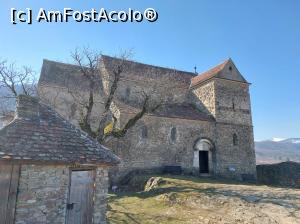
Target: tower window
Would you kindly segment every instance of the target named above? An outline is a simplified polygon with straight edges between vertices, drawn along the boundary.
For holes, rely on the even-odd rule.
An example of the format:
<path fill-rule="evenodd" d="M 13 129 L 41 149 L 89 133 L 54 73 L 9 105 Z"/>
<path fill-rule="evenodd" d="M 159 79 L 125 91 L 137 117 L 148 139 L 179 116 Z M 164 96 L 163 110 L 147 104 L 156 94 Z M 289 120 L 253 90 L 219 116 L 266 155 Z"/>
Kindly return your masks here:
<path fill-rule="evenodd" d="M 233 137 L 233 144 L 234 146 L 238 145 L 238 137 L 234 132 Z"/>
<path fill-rule="evenodd" d="M 229 67 L 229 71 L 232 71 L 232 67 L 230 65 Z"/>
<path fill-rule="evenodd" d="M 175 142 L 176 141 L 177 131 L 175 127 L 174 126 L 171 130 L 171 137 L 170 135 L 172 142 Z"/>
<path fill-rule="evenodd" d="M 142 126 L 141 131 L 141 135 L 143 139 L 147 138 L 148 136 L 148 130 L 146 126 Z"/>

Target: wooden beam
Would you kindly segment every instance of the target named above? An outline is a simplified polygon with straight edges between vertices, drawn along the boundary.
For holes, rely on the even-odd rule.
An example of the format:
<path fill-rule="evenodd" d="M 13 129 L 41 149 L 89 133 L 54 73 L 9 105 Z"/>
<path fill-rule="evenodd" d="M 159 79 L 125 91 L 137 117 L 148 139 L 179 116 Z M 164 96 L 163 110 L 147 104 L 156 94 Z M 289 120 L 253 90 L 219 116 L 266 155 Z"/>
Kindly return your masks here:
<path fill-rule="evenodd" d="M 15 212 L 17 196 L 17 192 L 19 180 L 20 170 L 20 165 L 6 164 L 0 163 L 0 224 L 14 224 L 15 220 Z"/>
<path fill-rule="evenodd" d="M 14 224 L 15 222 L 15 214 L 16 204 L 18 189 L 19 180 L 20 172 L 20 165 L 13 165 L 12 171 L 11 173 L 11 177 L 9 193 L 7 208 L 6 223 L 7 224 Z"/>

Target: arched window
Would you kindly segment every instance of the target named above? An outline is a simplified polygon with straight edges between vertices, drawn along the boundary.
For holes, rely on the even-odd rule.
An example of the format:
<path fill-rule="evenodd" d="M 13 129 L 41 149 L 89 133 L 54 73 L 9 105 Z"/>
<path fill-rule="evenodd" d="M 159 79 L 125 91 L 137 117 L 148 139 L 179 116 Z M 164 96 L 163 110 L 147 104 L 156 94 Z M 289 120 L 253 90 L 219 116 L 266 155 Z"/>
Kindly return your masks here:
<path fill-rule="evenodd" d="M 171 130 L 171 134 L 170 135 L 172 143 L 173 142 L 177 141 L 176 140 L 177 135 L 177 131 L 175 127 L 174 126 Z"/>
<path fill-rule="evenodd" d="M 234 146 L 238 145 L 238 138 L 237 134 L 234 133 L 233 136 L 233 144 Z"/>
<path fill-rule="evenodd" d="M 141 135 L 143 139 L 147 138 L 148 136 L 148 130 L 146 126 L 142 126 L 141 131 Z"/>

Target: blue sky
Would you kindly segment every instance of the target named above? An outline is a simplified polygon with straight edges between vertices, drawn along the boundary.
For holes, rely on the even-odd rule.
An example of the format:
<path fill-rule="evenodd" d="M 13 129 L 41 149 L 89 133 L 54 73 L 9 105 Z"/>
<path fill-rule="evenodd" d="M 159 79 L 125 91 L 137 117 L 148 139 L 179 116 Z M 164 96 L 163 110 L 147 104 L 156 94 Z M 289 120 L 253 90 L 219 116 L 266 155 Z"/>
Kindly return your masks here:
<path fill-rule="evenodd" d="M 248 81 L 252 83 L 251 90 L 253 117 L 253 122 L 256 140 L 267 139 L 274 137 L 300 137 L 300 73 L 298 67 L 300 63 L 300 1 L 294 0 L 268 0 L 262 1 L 254 0 L 250 1 L 230 0 L 223 1 L 219 0 L 163 0 L 142 1 L 138 0 L 109 0 L 104 1 L 72 0 L 38 0 L 13 0 L 0 2 L 0 58 L 4 58 L 22 65 L 29 65 L 39 72 L 43 58 L 62 61 L 71 62 L 69 54 L 77 46 L 88 46 L 100 50 L 106 54 L 115 55 L 122 49 L 133 49 L 135 53 L 133 59 L 142 62 L 192 71 L 195 64 L 199 72 L 204 71 L 230 57 Z M 159 19 L 154 23 L 145 22 L 141 23 L 47 23 L 35 23 L 31 25 L 22 24 L 12 25 L 10 21 L 10 8 L 21 9 L 32 8 L 35 13 L 42 7 L 47 10 L 61 10 L 65 7 L 81 10 L 99 9 L 103 7 L 109 10 L 133 9 L 143 10 L 149 7 L 155 8 L 159 14 Z"/>

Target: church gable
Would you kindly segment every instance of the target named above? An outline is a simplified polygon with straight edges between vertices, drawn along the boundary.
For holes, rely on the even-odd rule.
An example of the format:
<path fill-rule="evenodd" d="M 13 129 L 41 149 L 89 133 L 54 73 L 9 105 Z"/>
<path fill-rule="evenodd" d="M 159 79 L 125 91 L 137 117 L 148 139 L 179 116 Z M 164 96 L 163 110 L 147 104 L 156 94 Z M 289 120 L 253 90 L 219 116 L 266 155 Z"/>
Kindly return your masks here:
<path fill-rule="evenodd" d="M 222 70 L 218 73 L 216 77 L 219 78 L 221 78 L 231 80 L 242 82 L 243 82 L 247 83 L 246 79 L 243 77 L 236 67 L 232 60 L 233 59 L 228 59 L 225 63 Z"/>
<path fill-rule="evenodd" d="M 241 82 L 248 83 L 238 70 L 234 63 L 233 62 L 230 58 L 228 59 L 222 63 L 214 67 L 203 73 L 202 73 L 195 77 L 191 79 L 191 87 L 195 86 L 199 84 L 212 78 L 217 78 L 231 80 Z"/>

